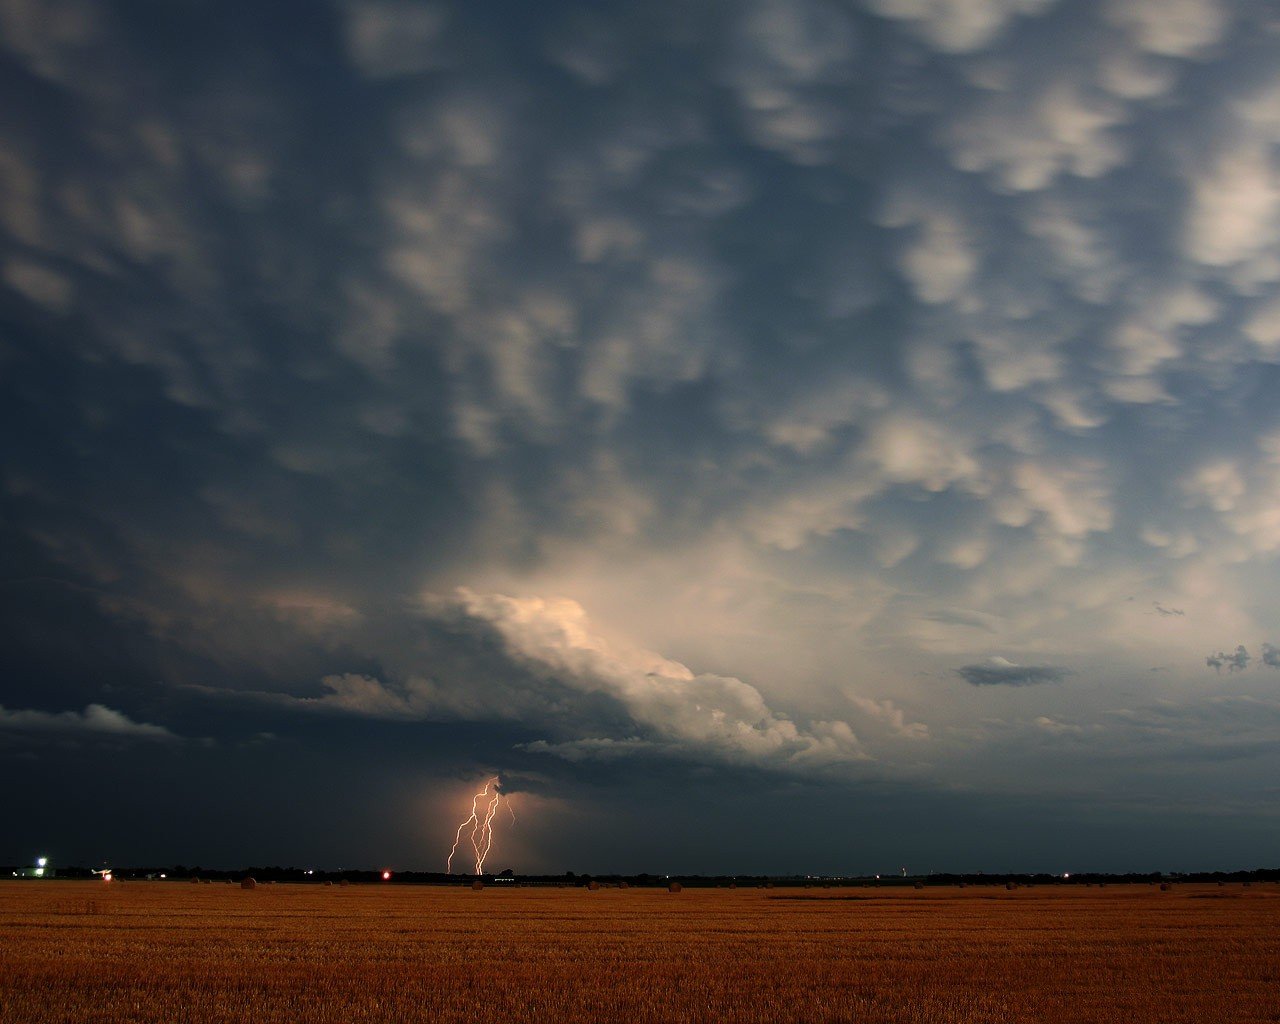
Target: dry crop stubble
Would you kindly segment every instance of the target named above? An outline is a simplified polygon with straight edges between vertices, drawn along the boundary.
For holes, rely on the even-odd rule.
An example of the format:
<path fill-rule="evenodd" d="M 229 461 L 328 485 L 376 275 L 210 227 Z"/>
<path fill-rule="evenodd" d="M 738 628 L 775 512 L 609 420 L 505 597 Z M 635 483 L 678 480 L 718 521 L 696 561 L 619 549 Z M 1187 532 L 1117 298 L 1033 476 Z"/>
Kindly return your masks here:
<path fill-rule="evenodd" d="M 1109 1024 L 1280 1021 L 1280 890 L 1275 886 L 1106 887 L 854 889 L 580 889 L 279 885 L 257 887 L 54 882 L 0 884 L 0 1020 L 19 1022 L 343 1024 L 347 1022 L 700 1021 L 923 1024 L 1040 1021 Z"/>

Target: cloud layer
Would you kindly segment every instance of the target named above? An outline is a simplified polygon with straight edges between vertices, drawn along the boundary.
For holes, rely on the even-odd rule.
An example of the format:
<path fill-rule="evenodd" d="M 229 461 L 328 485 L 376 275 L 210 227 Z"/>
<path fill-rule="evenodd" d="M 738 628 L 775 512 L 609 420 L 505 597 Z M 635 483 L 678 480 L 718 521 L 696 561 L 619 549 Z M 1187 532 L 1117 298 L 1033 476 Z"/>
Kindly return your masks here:
<path fill-rule="evenodd" d="M 204 708 L 230 745 L 263 732 L 448 729 L 477 769 L 531 762 L 562 781 L 584 763 L 654 779 L 676 769 L 1000 789 L 991 761 L 1010 748 L 1102 743 L 1142 708 L 1200 708 L 1207 691 L 1242 702 L 1271 700 L 1274 678 L 1224 639 L 1267 636 L 1277 616 L 1273 565 L 1280 546 L 1280 217 L 1280 19 L 1264 0 L 888 0 L 657 4 L 617 11 L 551 1 L 506 24 L 475 5 L 424 0 L 187 4 L 153 25 L 124 4 L 0 1 L 0 68 L 16 97 L 0 133 L 0 502 L 3 703 L 31 722 L 195 734 Z M 1223 717 L 1172 714 L 1142 732 L 1147 765 L 1186 745 L 1217 749 Z M 1058 785 L 1061 764 L 1039 753 L 1016 776 L 1030 790 Z M 1264 805 L 1243 753 L 1234 777 Z M 346 765 L 365 756 L 311 739 Z"/>

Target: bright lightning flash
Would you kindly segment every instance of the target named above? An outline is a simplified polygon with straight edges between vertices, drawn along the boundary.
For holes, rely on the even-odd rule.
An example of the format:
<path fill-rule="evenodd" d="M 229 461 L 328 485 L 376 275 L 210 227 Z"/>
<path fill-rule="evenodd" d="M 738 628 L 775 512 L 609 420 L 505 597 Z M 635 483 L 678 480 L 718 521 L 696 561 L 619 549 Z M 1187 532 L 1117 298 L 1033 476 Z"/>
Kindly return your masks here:
<path fill-rule="evenodd" d="M 494 836 L 493 821 L 500 804 L 505 803 L 514 825 L 515 815 L 510 802 L 499 790 L 499 777 L 493 777 L 486 781 L 482 790 L 474 795 L 470 816 L 459 825 L 447 860 L 446 871 L 451 874 L 451 863 L 462 841 L 463 834 L 470 825 L 469 841 L 474 854 L 474 874 L 483 874 L 484 862 L 492 847 Z"/>

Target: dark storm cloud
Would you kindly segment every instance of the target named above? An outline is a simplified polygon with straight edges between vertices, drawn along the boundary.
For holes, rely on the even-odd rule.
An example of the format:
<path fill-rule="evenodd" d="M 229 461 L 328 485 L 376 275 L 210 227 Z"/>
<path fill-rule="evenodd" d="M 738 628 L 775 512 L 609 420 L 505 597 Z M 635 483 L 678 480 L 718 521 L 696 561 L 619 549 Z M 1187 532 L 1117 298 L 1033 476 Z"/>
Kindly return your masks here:
<path fill-rule="evenodd" d="M 1261 662 L 1268 667 L 1280 669 L 1280 648 L 1273 644 L 1264 642 L 1262 645 L 1262 653 Z"/>
<path fill-rule="evenodd" d="M 186 763 L 207 787 L 266 776 L 276 797 L 325 772 L 351 806 L 406 763 L 543 766 L 558 786 L 579 766 L 644 764 L 636 791 L 672 764 L 749 780 L 925 770 L 876 749 L 895 735 L 965 735 L 967 711 L 940 696 L 920 723 L 915 673 L 949 665 L 976 687 L 1062 681 L 1065 668 L 974 663 L 981 629 L 997 650 L 1131 649 L 1136 624 L 1109 615 L 1138 578 L 1151 583 L 1133 612 L 1155 636 L 1139 662 L 1160 660 L 1196 594 L 1222 594 L 1228 622 L 1268 615 L 1280 466 L 1278 200 L 1269 158 L 1280 139 L 1276 20 L 1268 4 L 1183 0 L 1174 19 L 1159 0 L 1064 3 L 768 0 L 606 7 L 367 0 L 169 5 L 162 19 L 135 5 L 68 0 L 0 0 L 0 78 L 11 101 L 0 136 L 0 700 L 23 720 L 74 729 L 152 729 L 219 739 L 215 752 L 194 744 L 129 744 L 139 780 Z M 241 773 L 223 754 L 263 730 L 276 735 Z M 919 758 L 958 778 L 978 741 L 949 762 Z M 1209 639 L 1174 640 L 1189 665 Z M 291 749 L 306 773 L 270 760 Z"/>
<path fill-rule="evenodd" d="M 1233 653 L 1219 652 L 1211 654 L 1206 658 L 1206 665 L 1213 668 L 1219 672 L 1225 667 L 1230 672 L 1246 670 L 1252 659 L 1244 645 L 1238 645 Z"/>
<path fill-rule="evenodd" d="M 1017 665 L 1000 658 L 995 658 L 986 663 L 963 666 L 955 670 L 960 677 L 974 686 L 1021 686 L 1060 682 L 1072 674 L 1070 670 L 1054 666 Z"/>

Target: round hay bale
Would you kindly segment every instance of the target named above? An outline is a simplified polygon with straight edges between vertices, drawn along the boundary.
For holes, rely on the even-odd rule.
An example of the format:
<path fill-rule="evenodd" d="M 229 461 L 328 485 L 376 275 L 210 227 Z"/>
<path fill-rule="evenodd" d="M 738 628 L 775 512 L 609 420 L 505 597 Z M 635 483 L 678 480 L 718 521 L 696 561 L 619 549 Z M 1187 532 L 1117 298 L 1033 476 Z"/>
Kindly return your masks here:
<path fill-rule="evenodd" d="M 191 883 L 196 884 L 200 884 L 200 878 L 193 876 L 190 880 Z"/>
<path fill-rule="evenodd" d="M 621 889 L 625 889 L 629 888 L 629 883 L 626 881 L 620 881 L 617 886 Z"/>
<path fill-rule="evenodd" d="M 738 884 L 731 882 L 728 887 L 728 888 L 732 889 L 736 889 Z"/>
<path fill-rule="evenodd" d="M 1006 891 L 1013 891 L 1017 889 L 1016 883 L 1011 882 L 1007 882 L 1005 886 Z"/>
<path fill-rule="evenodd" d="M 963 889 L 967 888 L 967 883 L 963 882 L 958 883 L 958 888 Z"/>
<path fill-rule="evenodd" d="M 923 883 L 918 881 L 914 883 L 913 888 L 916 890 L 922 890 L 924 887 Z"/>
<path fill-rule="evenodd" d="M 1159 891 L 1166 892 L 1170 890 L 1170 886 L 1169 883 L 1163 882 L 1159 884 Z"/>
<path fill-rule="evenodd" d="M 471 889 L 474 891 L 478 891 L 483 890 L 485 886 L 483 880 L 475 879 L 471 884 Z"/>
<path fill-rule="evenodd" d="M 242 889 L 252 889 L 256 888 L 257 884 L 256 880 L 252 877 L 245 877 L 240 884 Z"/>
<path fill-rule="evenodd" d="M 348 887 L 351 883 L 349 879 L 345 878 L 340 880 L 339 885 L 342 887 Z"/>
<path fill-rule="evenodd" d="M 324 886 L 332 886 L 333 882 L 330 880 L 325 880 L 323 883 Z"/>
<path fill-rule="evenodd" d="M 682 887 L 680 883 L 674 881 L 669 883 L 668 887 L 668 891 L 672 893 L 678 893 L 682 891 Z"/>
<path fill-rule="evenodd" d="M 774 883 L 772 882 L 766 882 L 765 884 L 765 888 L 768 889 L 773 889 L 774 887 Z"/>
<path fill-rule="evenodd" d="M 601 888 L 600 883 L 594 881 L 590 881 L 587 886 L 588 891 L 597 891 Z"/>

